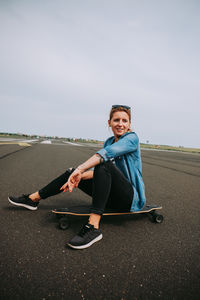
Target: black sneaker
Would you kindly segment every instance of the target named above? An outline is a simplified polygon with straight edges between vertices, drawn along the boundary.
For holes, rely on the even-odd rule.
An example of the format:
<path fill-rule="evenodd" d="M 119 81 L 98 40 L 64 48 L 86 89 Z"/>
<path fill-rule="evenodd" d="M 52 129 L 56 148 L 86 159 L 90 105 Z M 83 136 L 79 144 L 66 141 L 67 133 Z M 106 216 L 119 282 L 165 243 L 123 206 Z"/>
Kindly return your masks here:
<path fill-rule="evenodd" d="M 94 243 L 102 239 L 103 236 L 100 230 L 101 229 L 98 229 L 94 228 L 94 226 L 90 224 L 85 224 L 87 225 L 84 225 L 78 234 L 73 238 L 71 240 L 68 244 L 71 248 L 78 249 L 84 249 L 89 247 Z"/>
<path fill-rule="evenodd" d="M 14 205 L 27 208 L 27 209 L 32 210 L 37 210 L 37 207 L 39 203 L 40 202 L 36 202 L 32 201 L 29 197 L 29 195 L 25 195 L 23 194 L 22 196 L 18 197 L 11 197 L 13 196 L 8 197 L 9 202 Z"/>

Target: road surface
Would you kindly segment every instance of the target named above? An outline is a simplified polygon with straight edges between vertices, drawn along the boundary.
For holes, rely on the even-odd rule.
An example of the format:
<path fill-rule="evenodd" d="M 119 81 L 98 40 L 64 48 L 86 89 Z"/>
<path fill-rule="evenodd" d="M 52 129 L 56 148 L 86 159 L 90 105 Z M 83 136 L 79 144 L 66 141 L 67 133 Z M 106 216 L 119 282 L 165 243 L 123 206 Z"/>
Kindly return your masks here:
<path fill-rule="evenodd" d="M 200 224 L 200 156 L 196 154 L 188 154 L 172 152 L 148 151 L 142 150 L 143 174 L 146 189 L 147 203 L 163 206 L 164 223 L 160 224 L 152 223 L 148 217 L 140 215 L 117 217 L 105 217 L 100 224 L 104 239 L 85 250 L 72 250 L 66 246 L 67 241 L 73 237 L 86 219 L 82 218 L 73 218 L 71 226 L 66 232 L 58 229 L 56 217 L 50 211 L 55 208 L 79 204 L 89 204 L 91 199 L 77 189 L 71 194 L 64 193 L 42 201 L 37 211 L 30 211 L 12 206 L 8 203 L 7 196 L 34 192 L 70 167 L 83 162 L 98 149 L 90 145 L 80 146 L 55 141 L 46 144 L 35 141 L 20 144 L 0 144 L 0 163 L 1 175 L 0 188 L 1 192 L 0 245 L 0 299 L 39 299 L 43 300 L 52 299 L 103 299 L 132 299 L 200 299 L 200 293 L 200 262 L 199 258 L 200 246 L 199 240 Z"/>

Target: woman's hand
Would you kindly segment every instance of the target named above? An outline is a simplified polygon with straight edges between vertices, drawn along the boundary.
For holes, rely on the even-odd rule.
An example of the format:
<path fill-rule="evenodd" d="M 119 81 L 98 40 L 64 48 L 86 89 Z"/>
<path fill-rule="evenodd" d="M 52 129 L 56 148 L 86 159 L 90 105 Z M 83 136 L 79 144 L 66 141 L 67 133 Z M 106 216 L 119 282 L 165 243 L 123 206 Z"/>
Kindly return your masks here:
<path fill-rule="evenodd" d="M 67 191 L 72 192 L 74 188 L 77 188 L 80 181 L 82 177 L 82 174 L 80 170 L 79 169 L 75 169 L 73 173 L 72 173 L 68 179 L 68 181 L 59 189 L 62 190 L 65 192 Z"/>
<path fill-rule="evenodd" d="M 85 162 L 82 164 L 77 168 L 75 170 L 70 176 L 68 179 L 68 181 L 59 189 L 62 190 L 65 192 L 67 191 L 72 192 L 73 189 L 77 187 L 81 179 L 85 177 L 85 179 L 88 179 L 93 177 L 93 171 L 91 171 L 85 172 L 89 169 L 101 163 L 102 163 L 102 158 L 99 154 L 95 154 Z M 82 174 L 87 173 L 84 175 Z"/>

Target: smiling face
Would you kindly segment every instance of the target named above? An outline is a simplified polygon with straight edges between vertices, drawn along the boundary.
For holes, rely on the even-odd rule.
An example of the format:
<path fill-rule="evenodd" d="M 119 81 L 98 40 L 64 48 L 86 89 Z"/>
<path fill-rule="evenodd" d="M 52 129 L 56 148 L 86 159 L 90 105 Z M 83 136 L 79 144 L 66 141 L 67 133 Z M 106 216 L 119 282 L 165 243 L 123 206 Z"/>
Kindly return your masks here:
<path fill-rule="evenodd" d="M 129 115 L 124 111 L 117 111 L 113 113 L 111 120 L 108 121 L 109 126 L 111 127 L 116 141 L 124 134 L 130 130 L 131 123 L 129 117 Z"/>

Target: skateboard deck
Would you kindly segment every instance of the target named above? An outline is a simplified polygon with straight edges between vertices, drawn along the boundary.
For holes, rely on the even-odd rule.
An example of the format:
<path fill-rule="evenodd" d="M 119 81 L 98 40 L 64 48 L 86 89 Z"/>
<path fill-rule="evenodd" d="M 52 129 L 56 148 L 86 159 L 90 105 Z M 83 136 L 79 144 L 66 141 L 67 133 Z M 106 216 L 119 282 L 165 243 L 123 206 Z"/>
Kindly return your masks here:
<path fill-rule="evenodd" d="M 90 206 L 72 206 L 74 207 L 65 208 L 61 208 L 52 210 L 52 213 L 56 214 L 59 219 L 59 226 L 62 230 L 67 229 L 70 225 L 70 221 L 69 216 L 89 216 L 91 212 L 90 211 Z M 103 216 L 120 216 L 124 215 L 143 214 L 148 214 L 152 217 L 152 221 L 158 223 L 162 223 L 163 219 L 163 216 L 157 213 L 156 214 L 156 210 L 161 210 L 162 208 L 161 206 L 153 205 L 145 205 L 141 210 L 137 211 L 133 211 L 133 212 L 129 211 L 119 212 L 121 211 L 113 210 L 109 209 L 104 211 Z"/>

